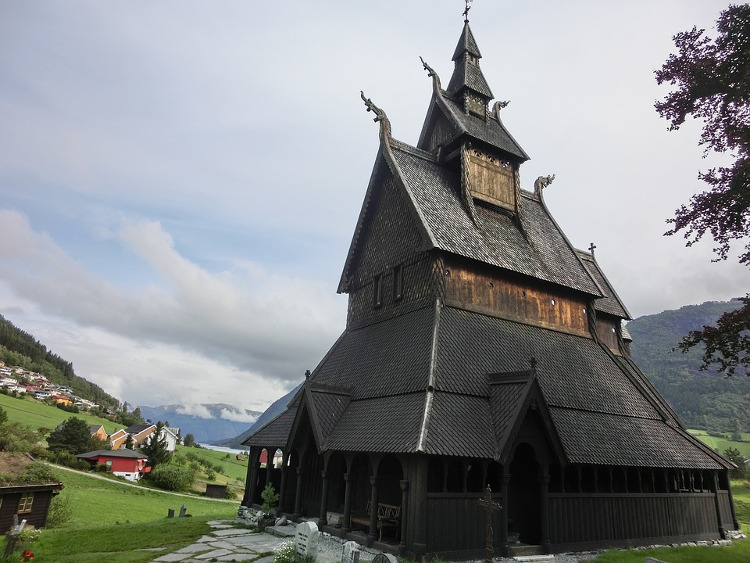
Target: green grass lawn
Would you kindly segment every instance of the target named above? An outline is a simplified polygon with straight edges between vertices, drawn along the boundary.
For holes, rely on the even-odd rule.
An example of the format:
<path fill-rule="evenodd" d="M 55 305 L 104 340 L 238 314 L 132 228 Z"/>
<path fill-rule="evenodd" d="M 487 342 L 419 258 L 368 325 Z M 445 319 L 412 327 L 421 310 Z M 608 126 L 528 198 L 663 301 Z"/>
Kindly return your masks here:
<path fill-rule="evenodd" d="M 222 467 L 225 476 L 231 479 L 244 481 L 247 474 L 248 460 L 240 461 L 236 459 L 236 455 L 230 453 L 227 459 L 227 453 L 208 449 L 192 447 L 178 446 L 176 450 L 176 455 L 185 457 L 189 452 L 197 456 L 198 458 L 207 460 L 214 466 L 218 465 Z"/>
<path fill-rule="evenodd" d="M 721 453 L 728 448 L 735 448 L 741 452 L 745 457 L 750 457 L 750 434 L 746 433 L 742 434 L 744 442 L 733 441 L 728 438 L 721 438 L 708 435 L 707 431 L 690 429 L 689 432 L 698 438 L 705 444 Z"/>
<path fill-rule="evenodd" d="M 747 563 L 750 559 L 750 540 L 735 540 L 731 546 L 668 547 L 644 550 L 609 550 L 594 559 L 595 563 L 643 563 L 646 557 L 651 557 L 669 563 Z"/>
<path fill-rule="evenodd" d="M 732 494 L 735 505 L 736 515 L 741 527 L 746 534 L 750 531 L 750 481 L 732 481 Z"/>
<path fill-rule="evenodd" d="M 178 512 L 183 503 L 187 505 L 187 512 L 195 517 L 202 518 L 233 518 L 236 514 L 239 503 L 223 502 L 206 498 L 178 496 L 157 490 L 145 490 L 128 486 L 115 480 L 103 480 L 81 473 L 55 469 L 65 486 L 60 494 L 60 498 L 69 502 L 73 510 L 73 517 L 69 525 L 75 527 L 80 527 L 148 522 L 166 518 L 169 507 Z"/>
<path fill-rule="evenodd" d="M 197 518 L 193 517 L 117 525 L 67 528 L 44 530 L 38 540 L 28 547 L 34 554 L 34 563 L 99 563 L 103 561 L 122 563 L 145 563 L 161 555 L 174 551 L 191 544 L 210 531 L 206 517 Z"/>
<path fill-rule="evenodd" d="M 188 498 L 154 490 L 141 490 L 115 480 L 104 480 L 79 472 L 72 472 L 53 467 L 65 486 L 57 501 L 69 506 L 71 519 L 61 527 L 42 530 L 40 537 L 33 544 L 26 546 L 34 552 L 36 563 L 52 562 L 56 563 L 113 561 L 127 563 L 149 562 L 159 555 L 173 551 L 192 543 L 208 532 L 207 521 L 215 519 L 234 519 L 239 503 L 199 498 Z M 167 519 L 167 513 L 170 507 L 177 513 L 184 502 L 191 517 Z M 144 551 L 152 548 L 163 548 L 158 551 Z M 5 542 L 1 539 L 0 550 Z"/>
<path fill-rule="evenodd" d="M 83 419 L 89 425 L 99 424 L 104 426 L 106 432 L 111 433 L 121 427 L 112 421 L 94 416 L 82 411 L 78 413 L 70 413 L 31 398 L 20 397 L 16 398 L 0 393 L 0 406 L 8 413 L 8 422 L 17 422 L 36 430 L 41 427 L 51 430 L 55 428 L 61 423 L 73 416 Z"/>

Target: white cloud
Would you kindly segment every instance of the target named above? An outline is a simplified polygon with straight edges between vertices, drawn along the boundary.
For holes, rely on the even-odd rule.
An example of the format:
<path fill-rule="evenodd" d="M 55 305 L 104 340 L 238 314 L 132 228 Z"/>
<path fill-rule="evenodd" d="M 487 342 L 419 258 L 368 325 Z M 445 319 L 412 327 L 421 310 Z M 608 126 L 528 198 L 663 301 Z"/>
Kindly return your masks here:
<path fill-rule="evenodd" d="M 193 404 L 189 405 L 183 405 L 179 406 L 176 410 L 177 414 L 196 416 L 200 418 L 207 419 L 212 419 L 213 415 L 206 406 L 199 404 Z"/>
<path fill-rule="evenodd" d="M 221 410 L 220 417 L 229 421 L 242 422 L 254 423 L 257 419 L 258 415 L 248 412 L 244 409 L 240 410 L 228 409 L 225 408 Z"/>

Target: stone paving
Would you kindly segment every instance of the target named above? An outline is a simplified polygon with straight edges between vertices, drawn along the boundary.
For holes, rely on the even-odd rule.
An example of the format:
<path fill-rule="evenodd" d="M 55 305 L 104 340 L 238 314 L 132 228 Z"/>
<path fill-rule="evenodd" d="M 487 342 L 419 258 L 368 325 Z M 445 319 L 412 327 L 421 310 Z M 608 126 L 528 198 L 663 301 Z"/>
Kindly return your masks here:
<path fill-rule="evenodd" d="M 211 533 L 200 538 L 197 542 L 172 553 L 159 556 L 152 561 L 163 563 L 190 563 L 223 562 L 241 562 L 272 563 L 274 558 L 270 552 L 289 539 L 277 537 L 264 533 L 255 532 L 247 528 L 236 528 L 227 520 L 208 521 L 212 529 Z"/>

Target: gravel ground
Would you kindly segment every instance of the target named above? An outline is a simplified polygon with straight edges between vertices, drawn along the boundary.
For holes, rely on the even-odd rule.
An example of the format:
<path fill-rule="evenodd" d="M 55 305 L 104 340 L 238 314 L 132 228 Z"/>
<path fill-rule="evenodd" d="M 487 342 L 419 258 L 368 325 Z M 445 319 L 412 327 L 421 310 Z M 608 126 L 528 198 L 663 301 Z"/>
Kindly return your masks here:
<path fill-rule="evenodd" d="M 344 542 L 340 538 L 323 533 L 319 539 L 318 548 L 318 561 L 324 563 L 339 562 L 341 558 L 342 548 Z M 576 563 L 590 561 L 598 555 L 598 552 L 583 552 L 581 553 L 556 554 L 553 559 L 547 559 L 552 563 Z M 361 550 L 360 561 L 370 561 L 380 552 L 361 545 Z M 517 559 L 511 558 L 495 557 L 492 563 L 518 563 Z M 483 563 L 484 560 L 475 560 L 461 563 Z"/>

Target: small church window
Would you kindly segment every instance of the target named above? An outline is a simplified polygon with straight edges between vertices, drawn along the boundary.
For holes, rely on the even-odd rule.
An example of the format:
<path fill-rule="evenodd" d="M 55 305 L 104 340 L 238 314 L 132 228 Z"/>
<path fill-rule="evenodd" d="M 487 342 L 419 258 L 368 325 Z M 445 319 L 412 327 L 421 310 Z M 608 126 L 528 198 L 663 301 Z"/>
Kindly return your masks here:
<path fill-rule="evenodd" d="M 393 297 L 394 301 L 400 300 L 403 296 L 403 265 L 399 264 L 393 268 Z"/>
<path fill-rule="evenodd" d="M 378 274 L 379 275 L 374 276 L 373 285 L 373 306 L 378 307 L 382 305 L 382 275 Z"/>

